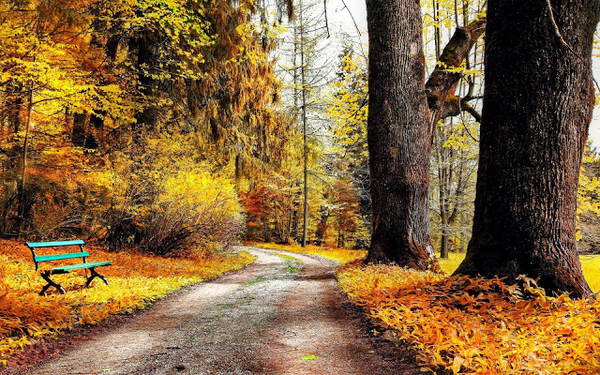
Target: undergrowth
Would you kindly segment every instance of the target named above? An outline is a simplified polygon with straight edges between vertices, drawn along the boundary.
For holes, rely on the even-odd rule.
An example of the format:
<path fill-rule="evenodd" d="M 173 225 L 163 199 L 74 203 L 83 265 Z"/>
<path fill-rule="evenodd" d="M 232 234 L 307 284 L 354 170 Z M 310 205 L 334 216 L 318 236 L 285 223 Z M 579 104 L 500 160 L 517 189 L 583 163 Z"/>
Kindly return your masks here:
<path fill-rule="evenodd" d="M 87 246 L 91 254 L 91 261 L 113 260 L 113 265 L 98 270 L 109 279 L 109 287 L 97 278 L 89 289 L 83 289 L 85 279 L 82 271 L 64 275 L 57 275 L 52 278 L 62 284 L 68 293 L 61 295 L 51 288 L 48 297 L 37 296 L 45 282 L 35 270 L 30 251 L 20 243 L 8 241 L 0 241 L 0 295 L 0 363 L 6 365 L 9 357 L 15 350 L 23 349 L 40 336 L 55 335 L 78 324 L 96 324 L 111 315 L 131 312 L 144 307 L 156 300 L 184 286 L 200 282 L 230 270 L 238 269 L 252 262 L 252 257 L 246 253 L 228 256 L 210 255 L 194 258 L 164 258 L 132 252 L 107 252 L 100 248 Z"/>
<path fill-rule="evenodd" d="M 549 297 L 529 279 L 521 280 L 520 286 L 508 286 L 498 279 L 448 277 L 428 272 L 420 272 L 392 266 L 349 264 L 338 271 L 339 286 L 357 306 L 361 306 L 378 324 L 392 332 L 399 341 L 414 349 L 424 372 L 444 370 L 458 374 L 597 374 L 600 367 L 600 328 L 598 324 L 600 305 L 599 301 L 572 300 L 566 296 Z"/>

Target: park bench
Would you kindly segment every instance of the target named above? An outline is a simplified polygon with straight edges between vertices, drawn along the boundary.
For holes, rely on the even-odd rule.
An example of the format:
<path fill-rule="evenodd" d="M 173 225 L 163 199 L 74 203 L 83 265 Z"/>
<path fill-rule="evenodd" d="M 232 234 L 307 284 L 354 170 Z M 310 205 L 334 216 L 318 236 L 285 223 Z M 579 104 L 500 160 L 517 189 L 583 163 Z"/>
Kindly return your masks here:
<path fill-rule="evenodd" d="M 87 279 L 85 285 L 86 289 L 97 276 L 108 285 L 106 278 L 97 272 L 95 268 L 112 265 L 112 261 L 92 262 L 86 262 L 91 253 L 84 250 L 85 241 L 81 240 L 73 240 L 71 241 L 39 242 L 27 242 L 26 244 L 32 253 L 36 271 L 40 270 L 41 277 L 47 282 L 39 294 L 43 296 L 49 287 L 54 287 L 62 294 L 66 293 L 63 287 L 50 278 L 51 275 L 64 274 L 69 273 L 70 271 L 82 269 L 86 270 L 86 277 L 88 268 L 90 271 L 90 275 Z M 69 247 L 71 246 L 79 246 L 79 252 L 66 252 L 57 254 L 40 256 L 36 255 L 36 249 L 45 248 Z M 81 263 L 54 267 L 50 269 L 40 269 L 40 263 L 57 261 L 70 259 L 81 258 Z"/>

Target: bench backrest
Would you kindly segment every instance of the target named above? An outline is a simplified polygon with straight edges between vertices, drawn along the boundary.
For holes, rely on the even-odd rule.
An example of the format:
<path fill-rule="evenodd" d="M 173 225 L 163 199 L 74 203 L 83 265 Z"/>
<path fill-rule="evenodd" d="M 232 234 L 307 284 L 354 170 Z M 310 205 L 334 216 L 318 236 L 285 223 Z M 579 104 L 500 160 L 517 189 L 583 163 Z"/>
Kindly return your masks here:
<path fill-rule="evenodd" d="M 31 251 L 35 265 L 37 271 L 39 267 L 39 263 L 43 262 L 60 260 L 76 258 L 81 258 L 84 263 L 86 262 L 86 258 L 90 256 L 89 252 L 84 251 L 83 245 L 86 243 L 82 240 L 73 240 L 71 241 L 64 241 L 42 242 L 27 242 L 26 244 Z M 65 253 L 49 255 L 37 256 L 35 250 L 35 249 L 53 247 L 66 247 L 69 246 L 80 246 L 80 252 L 72 253 Z"/>

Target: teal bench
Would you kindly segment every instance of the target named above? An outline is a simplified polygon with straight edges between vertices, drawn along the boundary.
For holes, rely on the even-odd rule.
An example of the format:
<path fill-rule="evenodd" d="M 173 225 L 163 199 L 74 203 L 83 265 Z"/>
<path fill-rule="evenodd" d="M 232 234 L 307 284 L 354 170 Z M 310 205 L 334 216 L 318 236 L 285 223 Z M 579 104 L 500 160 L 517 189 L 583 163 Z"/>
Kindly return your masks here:
<path fill-rule="evenodd" d="M 112 265 L 112 261 L 94 262 L 86 262 L 91 253 L 84 250 L 85 241 L 81 240 L 73 240 L 71 241 L 39 242 L 27 242 L 26 244 L 32 253 L 36 271 L 40 269 L 39 264 L 44 262 L 48 262 L 69 259 L 81 258 L 81 263 L 55 267 L 48 270 L 40 270 L 41 276 L 47 283 L 39 293 L 42 297 L 50 287 L 54 287 L 62 294 L 66 293 L 63 287 L 59 284 L 51 280 L 50 276 L 53 275 L 70 273 L 68 272 L 81 269 L 90 270 L 90 275 L 87 279 L 85 286 L 87 288 L 91 283 L 93 279 L 97 277 L 104 281 L 107 285 L 109 284 L 105 277 L 99 274 L 95 268 Z M 79 252 L 68 252 L 51 255 L 44 255 L 40 256 L 36 255 L 36 249 L 52 247 L 71 247 L 74 246 L 79 246 Z"/>

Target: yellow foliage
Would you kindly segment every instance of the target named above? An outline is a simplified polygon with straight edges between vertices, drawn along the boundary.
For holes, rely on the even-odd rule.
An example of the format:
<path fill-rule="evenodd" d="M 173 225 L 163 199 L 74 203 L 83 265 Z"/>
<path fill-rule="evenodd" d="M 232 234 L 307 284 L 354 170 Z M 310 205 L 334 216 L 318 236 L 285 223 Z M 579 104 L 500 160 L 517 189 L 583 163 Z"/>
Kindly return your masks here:
<path fill-rule="evenodd" d="M 82 289 L 85 282 L 82 272 L 54 276 L 55 280 L 62 284 L 68 293 L 62 295 L 55 293 L 42 298 L 38 294 L 45 282 L 34 269 L 30 251 L 22 244 L 3 240 L 0 244 L 0 261 L 2 265 L 0 269 L 0 361 L 5 362 L 15 350 L 22 349 L 40 336 L 55 335 L 78 324 L 96 324 L 111 315 L 130 312 L 144 307 L 156 300 L 186 285 L 197 283 L 233 269 L 238 269 L 252 262 L 252 257 L 245 252 L 239 255 L 223 256 L 214 255 L 194 258 L 164 258 L 132 252 L 113 253 L 105 251 L 100 247 L 88 246 L 93 259 L 114 261 L 112 266 L 103 268 L 101 272 L 109 279 L 110 285 L 106 286 L 100 281 L 94 281 L 90 288 Z"/>
<path fill-rule="evenodd" d="M 359 266 L 353 265 L 342 267 L 338 274 L 341 289 L 383 327 L 392 331 L 398 340 L 408 345 L 417 352 L 417 358 L 425 372 L 443 370 L 458 374 L 596 374 L 600 364 L 600 332 L 596 322 L 600 311 L 600 301 L 570 300 L 566 295 L 554 298 L 546 296 L 542 289 L 537 289 L 533 280 L 523 279 L 522 286 L 508 286 L 499 279 L 448 277 L 428 272 L 422 272 L 390 266 Z"/>
<path fill-rule="evenodd" d="M 368 96 L 367 77 L 362 67 L 366 66 L 366 62 L 359 57 L 348 54 L 341 61 L 341 75 L 340 79 L 332 84 L 331 91 L 327 97 L 328 102 L 327 115 L 334 123 L 333 132 L 340 146 L 353 147 L 363 144 L 366 137 L 366 131 L 368 112 L 367 98 Z M 362 152 L 363 156 L 367 156 L 367 151 L 364 146 Z"/>
<path fill-rule="evenodd" d="M 439 264 L 441 269 L 445 275 L 451 275 L 458 267 L 466 255 L 463 253 L 458 253 L 450 252 L 448 259 L 444 259 L 440 258 L 440 253 L 437 254 Z"/>
<path fill-rule="evenodd" d="M 165 203 L 174 204 L 177 206 L 196 207 L 201 207 L 212 201 L 217 200 L 221 201 L 220 208 L 220 212 L 227 215 L 238 216 L 241 211 L 241 207 L 238 201 L 237 194 L 234 183 L 228 179 L 218 176 L 214 176 L 208 172 L 208 168 L 196 165 L 193 171 L 179 171 L 168 177 L 162 182 L 163 188 L 163 192 L 158 200 L 158 204 Z"/>

